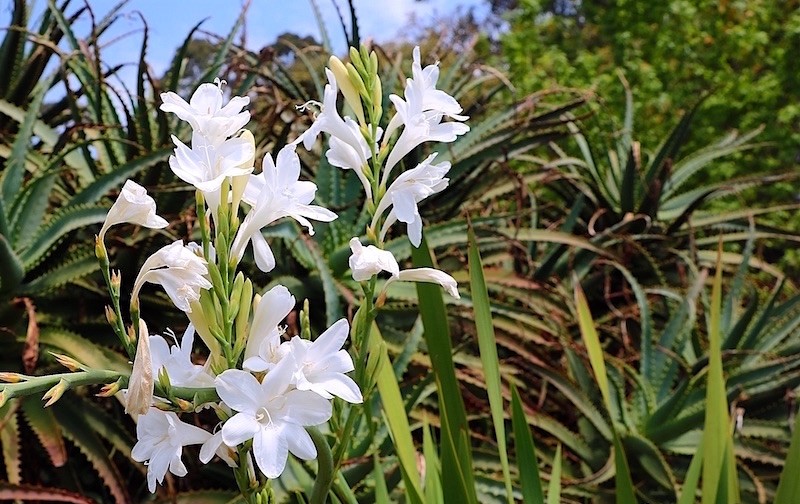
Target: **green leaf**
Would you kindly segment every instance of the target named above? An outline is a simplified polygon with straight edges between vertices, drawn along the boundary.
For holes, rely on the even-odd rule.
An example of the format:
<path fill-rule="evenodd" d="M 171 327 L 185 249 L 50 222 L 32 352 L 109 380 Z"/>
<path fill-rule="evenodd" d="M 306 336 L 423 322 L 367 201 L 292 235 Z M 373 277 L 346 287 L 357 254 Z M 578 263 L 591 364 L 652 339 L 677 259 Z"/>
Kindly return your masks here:
<path fill-rule="evenodd" d="M 702 449 L 697 449 L 691 461 L 685 477 L 680 497 L 676 504 L 694 504 L 696 501 L 696 494 L 700 478 L 703 465 L 702 461 L 703 455 Z"/>
<path fill-rule="evenodd" d="M 100 269 L 100 266 L 96 257 L 92 253 L 81 257 L 71 258 L 39 277 L 21 286 L 20 289 L 21 293 L 26 294 L 42 293 L 62 286 L 67 283 L 75 281 L 92 273 Z"/>
<path fill-rule="evenodd" d="M 443 480 L 445 502 L 463 504 L 477 503 L 469 443 L 462 452 L 458 447 L 462 437 L 468 437 L 470 431 L 466 418 L 466 413 L 458 381 L 456 378 L 446 309 L 439 286 L 426 283 L 417 283 L 417 287 L 420 314 L 425 328 L 424 335 L 437 386 L 442 424 L 441 444 L 442 474 L 447 475 Z M 434 267 L 427 243 L 424 236 L 420 248 L 412 248 L 413 263 L 417 267 Z"/>
<path fill-rule="evenodd" d="M 800 466 L 800 415 L 796 415 L 795 423 L 789 448 L 779 481 L 775 496 L 774 504 L 792 504 L 797 501 L 797 496 L 800 495 Z"/>
<path fill-rule="evenodd" d="M 18 214 L 10 220 L 15 223 L 12 232 L 15 248 L 22 249 L 27 246 L 41 225 L 49 205 L 49 200 L 58 175 L 53 173 L 39 177 L 32 181 L 24 188 L 20 203 L 17 207 Z"/>
<path fill-rule="evenodd" d="M 56 214 L 39 232 L 34 240 L 28 248 L 21 252 L 23 263 L 26 269 L 30 269 L 34 267 L 51 252 L 53 247 L 70 232 L 90 225 L 102 223 L 106 217 L 108 211 L 105 207 L 87 206 L 67 207 Z"/>
<path fill-rule="evenodd" d="M 725 502 L 738 502 L 738 489 L 735 460 L 733 455 L 731 425 L 729 416 L 725 380 L 723 374 L 721 343 L 722 279 L 722 242 L 719 243 L 715 277 L 713 282 L 708 332 L 709 336 L 709 361 L 708 365 L 704 428 L 702 445 L 703 455 L 702 488 L 702 504 L 715 503 L 721 499 Z M 719 483 L 725 483 L 722 487 Z"/>
<path fill-rule="evenodd" d="M 54 417 L 52 408 L 43 408 L 41 402 L 38 397 L 31 395 L 21 399 L 21 407 L 28 424 L 47 452 L 53 466 L 60 467 L 64 465 L 67 460 L 67 456 L 65 444 L 63 439 L 60 426 Z"/>
<path fill-rule="evenodd" d="M 390 504 L 391 502 L 385 478 L 379 459 L 376 454 L 373 460 L 373 477 L 375 485 L 375 504 Z"/>
<path fill-rule="evenodd" d="M 547 495 L 547 504 L 560 504 L 561 482 L 561 469 L 562 461 L 561 446 L 560 443 L 557 447 L 553 463 Z"/>
<path fill-rule="evenodd" d="M 117 167 L 109 173 L 98 178 L 78 193 L 70 200 L 68 206 L 73 207 L 88 204 L 93 204 L 99 201 L 105 195 L 113 189 L 122 186 L 125 180 L 154 165 L 167 159 L 172 150 L 170 149 L 161 149 L 135 159 L 129 162 Z"/>
<path fill-rule="evenodd" d="M 126 490 L 127 485 L 115 464 L 113 462 L 109 453 L 94 430 L 89 427 L 80 415 L 62 408 L 54 408 L 53 411 L 58 422 L 62 428 L 64 436 L 74 443 L 79 450 L 85 455 L 110 491 L 116 502 L 131 502 Z"/>
<path fill-rule="evenodd" d="M 544 499 L 533 437 L 530 430 L 516 386 L 512 385 L 512 422 L 517 458 L 517 462 L 522 490 L 523 504 L 544 504 Z"/>
<path fill-rule="evenodd" d="M 574 294 L 581 335 L 586 346 L 592 368 L 608 412 L 612 417 L 615 471 L 616 499 L 617 504 L 636 504 L 635 493 L 625 452 L 615 425 L 607 375 L 602 347 L 583 291 L 576 279 L 574 290 Z"/>
<path fill-rule="evenodd" d="M 376 383 L 381 399 L 382 410 L 400 462 L 400 466 L 406 485 L 406 492 L 411 503 L 423 503 L 421 485 L 416 467 L 417 452 L 414 446 L 406 412 L 396 377 L 393 370 L 383 338 L 376 324 L 372 324 L 370 340 L 370 353 L 377 352 L 381 359 L 377 372 Z"/>
<path fill-rule="evenodd" d="M 486 381 L 486 388 L 490 404 L 490 409 L 501 463 L 508 501 L 512 504 L 514 502 L 506 442 L 504 406 L 502 395 L 502 387 L 496 343 L 496 338 L 492 322 L 491 308 L 480 256 L 477 246 L 473 229 L 471 225 L 468 232 L 469 246 L 468 256 L 469 260 L 470 288 L 475 315 L 475 319 L 480 355 L 483 366 L 482 370 Z"/>
<path fill-rule="evenodd" d="M 439 459 L 436 446 L 433 439 L 427 419 L 425 419 L 423 427 L 423 452 L 425 460 L 425 482 L 424 487 L 426 504 L 443 504 L 444 500 L 442 488 Z"/>
<path fill-rule="evenodd" d="M 7 481 L 11 483 L 21 484 L 20 454 L 21 456 L 19 430 L 17 412 L 18 405 L 17 401 L 9 400 L 0 409 L 0 445 L 2 445 L 2 454 L 6 472 Z"/>
<path fill-rule="evenodd" d="M 26 156 L 29 150 L 36 121 L 42 105 L 42 101 L 52 82 L 58 72 L 54 72 L 38 84 L 28 108 L 26 115 L 14 140 L 11 153 L 0 175 L 0 195 L 11 215 L 15 214 L 16 207 L 19 203 L 18 198 L 25 174 Z M 13 221 L 8 224 L 14 226 Z"/>
<path fill-rule="evenodd" d="M 15 253 L 10 244 L 4 235 L 0 234 L 0 292 L 10 292 L 18 287 L 24 276 L 24 268 L 20 259 Z"/>

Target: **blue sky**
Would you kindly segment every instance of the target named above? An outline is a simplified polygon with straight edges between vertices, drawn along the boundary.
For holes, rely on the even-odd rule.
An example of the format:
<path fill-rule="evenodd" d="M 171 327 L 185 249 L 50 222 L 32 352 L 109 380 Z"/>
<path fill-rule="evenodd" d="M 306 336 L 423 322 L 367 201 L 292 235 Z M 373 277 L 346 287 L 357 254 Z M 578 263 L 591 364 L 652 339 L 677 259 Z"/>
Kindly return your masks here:
<path fill-rule="evenodd" d="M 207 17 L 202 29 L 215 33 L 227 34 L 240 12 L 241 0 L 130 0 L 122 10 L 125 14 L 101 40 L 106 44 L 102 53 L 108 65 L 137 62 L 142 36 L 142 23 L 136 12 L 142 13 L 150 29 L 148 61 L 158 76 L 168 66 L 171 56 L 195 24 Z M 429 0 L 422 2 L 411 0 L 355 0 L 362 38 L 372 37 L 379 42 L 401 35 L 401 30 L 413 15 L 424 23 L 433 19 L 445 19 L 459 7 L 476 7 L 483 13 L 486 9 L 484 0 Z M 258 49 L 275 40 L 276 36 L 287 31 L 319 38 L 319 29 L 314 16 L 310 0 L 252 0 L 247 19 L 247 40 L 251 49 Z M 342 52 L 345 44 L 334 5 L 334 0 L 316 0 L 325 20 L 335 51 Z M 97 19 L 101 18 L 117 2 L 110 0 L 87 0 Z M 13 2 L 9 0 L 0 0 L 0 28 L 8 25 Z M 85 21 L 73 27 L 79 37 L 87 32 L 89 24 Z M 37 0 L 36 11 L 40 12 L 46 5 L 46 0 Z M 81 4 L 81 0 L 73 0 L 72 9 Z M 345 0 L 337 0 L 344 11 Z"/>

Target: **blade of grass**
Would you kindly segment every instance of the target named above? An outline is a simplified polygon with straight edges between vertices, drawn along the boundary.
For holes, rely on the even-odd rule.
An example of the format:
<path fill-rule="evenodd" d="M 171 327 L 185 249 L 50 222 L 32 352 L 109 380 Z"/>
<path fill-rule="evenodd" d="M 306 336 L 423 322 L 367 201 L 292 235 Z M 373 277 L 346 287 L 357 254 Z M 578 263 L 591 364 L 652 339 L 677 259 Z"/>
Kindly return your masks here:
<path fill-rule="evenodd" d="M 544 504 L 544 499 L 538 467 L 534 443 L 516 386 L 512 385 L 512 423 L 514 434 L 515 447 L 517 455 L 517 462 L 522 490 L 523 504 Z"/>
<path fill-rule="evenodd" d="M 379 352 L 381 361 L 378 367 L 376 383 L 381 399 L 381 404 L 387 426 L 396 450 L 405 483 L 408 498 L 411 503 L 422 503 L 420 478 L 416 468 L 416 452 L 411 435 L 411 431 L 397 380 L 392 367 L 385 344 L 376 324 L 372 325 L 371 352 Z"/>
<path fill-rule="evenodd" d="M 391 503 L 385 479 L 385 476 L 382 470 L 377 454 L 374 458 L 373 476 L 375 484 L 375 500 L 376 504 L 389 504 Z"/>
<path fill-rule="evenodd" d="M 709 360 L 707 381 L 705 419 L 702 445 L 703 455 L 702 488 L 702 504 L 718 502 L 719 497 L 728 502 L 734 502 L 734 496 L 736 492 L 735 463 L 730 445 L 732 444 L 725 383 L 723 374 L 720 330 L 722 306 L 722 241 L 719 242 L 715 276 L 713 281 L 708 331 L 709 335 Z M 724 487 L 720 487 L 720 482 L 725 483 Z"/>
<path fill-rule="evenodd" d="M 580 331 L 586 347 L 592 369 L 599 387 L 607 410 L 610 417 L 613 435 L 615 470 L 616 503 L 621 504 L 633 504 L 637 502 L 626 455 L 619 436 L 613 417 L 608 380 L 602 348 L 586 298 L 579 283 L 575 277 L 574 294 Z"/>
<path fill-rule="evenodd" d="M 489 299 L 480 256 L 475 239 L 474 230 L 470 224 L 468 231 L 469 251 L 468 250 L 471 295 L 473 303 L 479 348 L 490 406 L 491 414 L 495 432 L 508 502 L 512 504 L 514 502 L 506 442 L 504 407 L 501 388 L 501 380 L 497 350 Z"/>
<path fill-rule="evenodd" d="M 419 309 L 425 330 L 424 335 L 437 386 L 442 424 L 442 473 L 448 476 L 443 480 L 445 503 L 472 504 L 477 502 L 469 441 L 469 432 L 463 400 L 455 372 L 447 313 L 439 286 L 426 283 L 417 283 Z M 415 267 L 433 267 L 430 251 L 424 237 L 419 248 L 412 248 L 412 258 Z M 463 446 L 464 450 L 459 450 L 459 443 Z"/>
<path fill-rule="evenodd" d="M 791 442 L 775 495 L 774 504 L 792 504 L 800 494 L 800 480 L 797 476 L 800 472 L 800 415 L 797 415 L 794 426 Z"/>
<path fill-rule="evenodd" d="M 562 460 L 561 451 L 561 445 L 559 444 L 557 448 L 553 463 L 550 481 L 548 487 L 547 504 L 560 504 L 561 479 L 561 458 Z"/>
<path fill-rule="evenodd" d="M 686 474 L 681 494 L 677 504 L 694 504 L 696 501 L 696 494 L 700 478 L 703 465 L 703 451 L 699 448 L 693 456 Z"/>
<path fill-rule="evenodd" d="M 425 499 L 426 504 L 443 504 L 444 501 L 441 481 L 439 460 L 436 446 L 433 439 L 427 419 L 425 419 L 423 429 L 423 452 L 425 460 L 425 481 L 424 485 Z"/>

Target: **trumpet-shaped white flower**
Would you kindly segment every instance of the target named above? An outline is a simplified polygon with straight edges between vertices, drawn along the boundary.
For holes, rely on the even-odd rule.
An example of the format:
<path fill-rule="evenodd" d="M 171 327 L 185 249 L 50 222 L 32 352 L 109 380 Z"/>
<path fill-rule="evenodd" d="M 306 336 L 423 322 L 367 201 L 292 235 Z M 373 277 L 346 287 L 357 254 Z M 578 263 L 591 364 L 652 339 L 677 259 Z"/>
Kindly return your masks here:
<path fill-rule="evenodd" d="M 231 256 L 240 261 L 248 242 L 252 242 L 257 266 L 264 272 L 270 271 L 275 265 L 275 260 L 267 242 L 261 233 L 262 228 L 283 217 L 291 217 L 307 228 L 310 234 L 315 233 L 309 219 L 328 222 L 338 217 L 334 213 L 322 207 L 309 204 L 314 199 L 317 187 L 313 182 L 299 180 L 301 166 L 293 144 L 280 149 L 275 163 L 269 155 L 264 157 L 262 173 L 255 175 L 251 175 L 242 199 L 252 207 L 242 223 L 231 248 Z"/>
<path fill-rule="evenodd" d="M 417 45 L 413 51 L 412 78 L 407 80 L 405 92 L 406 97 L 414 96 L 422 101 L 422 110 L 427 111 L 436 111 L 457 121 L 465 121 L 469 117 L 460 115 L 463 109 L 455 99 L 444 91 L 436 89 L 439 73 L 438 63 L 421 68 L 421 60 L 420 49 Z"/>
<path fill-rule="evenodd" d="M 399 266 L 394 256 L 391 252 L 380 249 L 373 245 L 363 246 L 358 237 L 352 237 L 349 243 L 352 254 L 349 259 L 349 263 L 352 273 L 353 279 L 360 282 L 368 279 L 382 271 L 388 271 L 394 278 L 400 274 Z"/>
<path fill-rule="evenodd" d="M 208 365 L 197 365 L 192 362 L 191 357 L 195 332 L 193 325 L 189 325 L 184 334 L 179 345 L 170 346 L 164 337 L 157 335 L 150 336 L 150 346 L 152 358 L 152 367 L 153 373 L 156 377 L 163 367 L 169 377 L 170 385 L 182 387 L 214 387 L 214 376 L 208 371 Z"/>
<path fill-rule="evenodd" d="M 168 469 L 175 476 L 183 476 L 187 475 L 187 469 L 181 459 L 182 450 L 183 446 L 203 443 L 212 435 L 201 428 L 180 421 L 175 412 L 165 412 L 151 407 L 148 413 L 139 417 L 137 425 L 137 441 L 131 452 L 131 457 L 138 462 L 143 462 L 147 461 L 148 469 L 147 475 L 148 487 L 151 493 L 155 492 L 157 482 L 162 483 Z"/>
<path fill-rule="evenodd" d="M 435 87 L 439 75 L 438 66 L 430 65 L 423 69 L 421 65 L 419 47 L 414 49 L 414 62 L 412 66 L 413 78 L 407 79 L 404 92 L 405 100 L 396 95 L 390 95 L 390 99 L 395 106 L 397 113 L 390 121 L 385 134 L 387 139 L 403 124 L 403 130 L 387 159 L 382 181 L 383 185 L 387 183 L 390 171 L 403 157 L 420 144 L 428 141 L 453 142 L 458 136 L 466 133 L 471 128 L 460 122 L 442 122 L 443 117 L 449 117 L 457 121 L 467 120 L 467 116 L 459 115 L 462 109 L 456 100 L 445 92 Z"/>
<path fill-rule="evenodd" d="M 246 125 L 250 118 L 250 112 L 241 110 L 250 102 L 249 97 L 232 97 L 228 103 L 223 106 L 222 82 L 217 80 L 216 84 L 207 83 L 201 84 L 193 94 L 188 103 L 174 92 L 161 93 L 162 104 L 161 110 L 174 113 L 181 119 L 190 123 L 194 131 L 210 138 L 225 139 Z"/>
<path fill-rule="evenodd" d="M 400 270 L 397 261 L 391 253 L 371 245 L 365 248 L 355 236 L 350 242 L 352 254 L 349 260 L 354 280 L 363 281 L 382 271 L 389 272 L 391 276 L 384 285 L 384 293 L 391 282 L 398 281 L 424 282 L 440 284 L 452 297 L 460 298 L 455 279 L 447 273 L 431 268 L 419 268 Z"/>
<path fill-rule="evenodd" d="M 278 363 L 285 353 L 281 348 L 281 338 L 282 331 L 279 325 L 287 316 L 295 305 L 295 298 L 289 292 L 287 288 L 281 285 L 277 285 L 264 294 L 254 312 L 253 319 L 244 355 L 243 368 L 255 372 L 268 371 Z"/>
<path fill-rule="evenodd" d="M 248 166 L 255 154 L 254 143 L 246 136 L 228 139 L 218 143 L 214 142 L 212 138 L 197 133 L 193 135 L 191 148 L 182 143 L 177 137 L 172 136 L 173 143 L 176 145 L 175 154 L 169 157 L 169 165 L 176 176 L 203 192 L 211 209 L 215 214 L 220 202 L 220 190 L 223 180 L 227 177 L 236 177 L 250 174 L 253 170 L 253 165 Z"/>
<path fill-rule="evenodd" d="M 457 283 L 452 276 L 440 270 L 432 268 L 414 268 L 412 269 L 402 270 L 397 277 L 389 280 L 386 284 L 384 288 L 390 283 L 395 280 L 400 281 L 421 282 L 434 283 L 438 284 L 454 298 L 459 299 L 460 295 L 457 289 Z"/>
<path fill-rule="evenodd" d="M 364 169 L 371 156 L 371 151 L 357 123 L 349 117 L 341 117 L 337 109 L 338 86 L 333 72 L 326 68 L 328 83 L 325 87 L 322 106 L 322 110 L 317 116 L 311 127 L 295 140 L 295 144 L 302 141 L 307 150 L 310 150 L 319 133 L 323 132 L 330 135 L 330 149 L 325 153 L 331 165 L 346 169 L 354 170 L 367 194 L 367 198 L 371 199 L 371 187 L 364 173 Z M 382 132 L 379 128 L 376 143 L 380 138 Z"/>
<path fill-rule="evenodd" d="M 216 389 L 223 402 L 238 413 L 226 421 L 222 429 L 222 437 L 225 444 L 234 447 L 253 438 L 253 454 L 259 468 L 266 477 L 272 479 L 279 477 L 284 470 L 289 451 L 301 459 L 308 460 L 316 457 L 317 451 L 309 435 L 303 427 L 322 424 L 331 418 L 332 410 L 330 402 L 314 392 L 295 389 L 289 390 L 294 363 L 289 359 L 284 359 L 268 373 L 260 384 L 252 374 L 242 370 L 230 369 L 225 371 L 216 378 Z"/>
<path fill-rule="evenodd" d="M 150 344 L 149 332 L 144 319 L 139 319 L 139 323 L 136 353 L 127 390 L 124 395 L 125 399 L 125 412 L 129 414 L 143 414 L 147 412 L 152 403 L 154 388 L 154 376 Z"/>
<path fill-rule="evenodd" d="M 293 381 L 298 390 L 310 390 L 327 399 L 337 396 L 351 403 L 360 403 L 364 400 L 357 384 L 345 374 L 353 370 L 354 366 L 351 356 L 342 347 L 349 333 L 349 325 L 346 319 L 341 319 L 333 325 L 312 342 L 296 336 L 288 343 L 289 349 L 288 355 L 295 361 L 295 370 L 293 376 Z"/>
<path fill-rule="evenodd" d="M 385 237 L 389 227 L 398 220 L 407 224 L 407 233 L 412 244 L 417 248 L 421 241 L 422 223 L 417 204 L 422 200 L 431 195 L 441 191 L 448 186 L 449 179 L 444 177 L 450 168 L 450 162 L 445 162 L 433 165 L 432 161 L 437 156 L 435 152 L 416 167 L 399 175 L 389 188 L 377 207 L 373 221 L 373 226 L 386 209 L 391 205 L 392 209 L 387 216 L 380 233 L 381 238 Z"/>
<path fill-rule="evenodd" d="M 123 223 L 131 223 L 149 228 L 158 229 L 167 227 L 168 222 L 156 214 L 156 204 L 153 198 L 147 194 L 147 190 L 132 180 L 127 180 L 124 185 L 117 199 L 109 210 L 104 223 L 98 235 L 98 239 L 102 242 L 106 232 L 111 226 Z"/>
<path fill-rule="evenodd" d="M 191 312 L 191 302 L 200 300 L 200 289 L 208 289 L 212 287 L 211 283 L 206 277 L 208 273 L 206 261 L 191 251 L 188 247 L 184 246 L 182 240 L 177 240 L 171 244 L 161 248 L 147 259 L 141 269 L 134 283 L 132 298 L 136 299 L 142 286 L 146 282 L 159 284 L 163 287 L 175 306 L 185 312 Z"/>

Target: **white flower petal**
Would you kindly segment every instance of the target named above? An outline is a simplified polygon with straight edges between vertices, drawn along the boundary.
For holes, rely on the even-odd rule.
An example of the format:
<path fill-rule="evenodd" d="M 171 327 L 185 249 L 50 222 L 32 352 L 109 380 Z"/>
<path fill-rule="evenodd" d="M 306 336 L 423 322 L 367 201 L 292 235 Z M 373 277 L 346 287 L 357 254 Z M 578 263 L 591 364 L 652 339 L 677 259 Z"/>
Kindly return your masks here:
<path fill-rule="evenodd" d="M 297 425 L 287 424 L 284 428 L 285 435 L 288 441 L 288 450 L 297 457 L 304 460 L 314 460 L 317 456 L 317 450 L 308 432 L 303 428 Z"/>
<path fill-rule="evenodd" d="M 254 416 L 244 413 L 238 413 L 226 421 L 222 429 L 222 439 L 227 446 L 234 447 L 252 438 L 261 430 L 261 426 Z"/>
<path fill-rule="evenodd" d="M 255 435 L 253 445 L 253 455 L 259 468 L 266 477 L 270 479 L 278 478 L 284 470 L 288 455 L 288 441 L 284 432 L 284 424 L 274 424 L 268 428 L 263 428 Z"/>
<path fill-rule="evenodd" d="M 217 393 L 225 404 L 232 409 L 237 411 L 250 413 L 252 415 L 260 407 L 259 398 L 261 395 L 261 386 L 254 376 L 248 372 L 242 370 L 232 369 L 228 369 L 216 377 L 215 382 Z"/>

